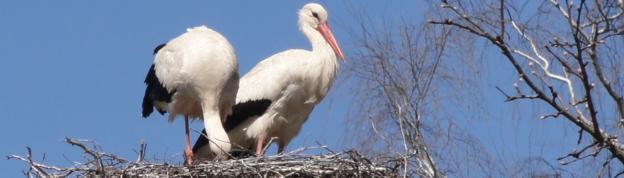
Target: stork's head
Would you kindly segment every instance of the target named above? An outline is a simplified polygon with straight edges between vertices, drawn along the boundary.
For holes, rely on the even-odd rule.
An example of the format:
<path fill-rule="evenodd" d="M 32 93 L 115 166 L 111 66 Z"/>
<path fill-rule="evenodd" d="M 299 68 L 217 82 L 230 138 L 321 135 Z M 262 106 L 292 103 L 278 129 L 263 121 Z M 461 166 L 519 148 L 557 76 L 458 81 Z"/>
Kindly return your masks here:
<path fill-rule="evenodd" d="M 339 58 L 344 60 L 344 56 L 339 47 L 330 29 L 327 21 L 328 17 L 327 11 L 320 5 L 315 3 L 309 3 L 305 5 L 300 9 L 299 14 L 299 22 L 300 28 L 310 27 L 317 30 L 321 34 L 325 40 L 331 47 Z"/>

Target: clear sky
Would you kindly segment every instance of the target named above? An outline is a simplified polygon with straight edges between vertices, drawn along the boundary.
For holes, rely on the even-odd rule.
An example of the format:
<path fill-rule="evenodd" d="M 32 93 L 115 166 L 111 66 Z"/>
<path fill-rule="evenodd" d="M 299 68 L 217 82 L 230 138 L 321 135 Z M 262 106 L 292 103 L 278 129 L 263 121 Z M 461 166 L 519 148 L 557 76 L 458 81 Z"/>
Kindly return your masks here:
<path fill-rule="evenodd" d="M 95 140 L 104 150 L 132 160 L 136 158 L 134 151 L 142 138 L 148 145 L 148 158 L 181 160 L 183 147 L 183 123 L 180 119 L 168 124 L 163 117 L 156 114 L 147 119 L 140 118 L 140 105 L 145 87 L 143 81 L 148 68 L 153 61 L 152 52 L 154 47 L 184 32 L 187 27 L 205 25 L 222 33 L 232 44 L 236 50 L 242 75 L 262 59 L 280 51 L 293 48 L 310 49 L 308 42 L 298 31 L 296 11 L 307 1 L 142 1 L 113 0 L 109 1 L 0 1 L 0 104 L 0 117 L 2 121 L 0 155 L 24 154 L 26 145 L 32 147 L 38 161 L 46 154 L 45 162 L 60 165 L 69 165 L 71 161 L 80 161 L 80 151 L 62 142 L 65 137 Z M 532 149 L 519 146 L 531 141 L 531 135 L 527 132 L 534 129 L 562 131 L 557 122 L 531 126 L 532 114 L 515 114 L 528 119 L 510 119 L 514 113 L 509 111 L 518 105 L 501 106 L 503 97 L 494 92 L 493 86 L 509 86 L 510 82 L 485 82 L 483 84 L 487 103 L 483 107 L 498 110 L 490 115 L 495 121 L 475 124 L 463 129 L 475 129 L 475 134 L 482 137 L 489 150 L 504 148 L 511 153 L 498 153 L 503 157 L 524 156 Z M 317 141 L 338 150 L 347 147 L 341 144 L 344 135 L 343 118 L 349 107 L 348 87 L 336 87 L 314 112 L 299 135 L 290 145 L 291 149 L 306 145 L 315 145 Z M 385 14 L 390 19 L 400 17 L 410 20 L 422 20 L 418 11 L 425 4 L 418 1 L 321 1 L 330 14 L 330 25 L 349 62 L 358 62 L 348 56 L 354 46 L 348 29 L 355 24 L 347 7 L 361 7 L 373 14 Z M 13 177 L 21 175 L 21 171 L 27 167 L 21 162 L 3 159 L 0 164 L 0 177 Z M 496 74 L 502 68 L 483 73 L 488 79 L 497 80 Z M 193 122 L 193 129 L 201 130 L 201 123 Z M 492 67 L 497 68 L 508 64 L 493 62 Z M 564 141 L 559 141 L 549 147 L 558 147 Z M 468 125 L 471 119 L 459 122 Z M 503 135 L 516 134 L 510 139 Z M 516 127 L 522 129 L 517 132 L 511 129 Z M 450 110 L 458 115 L 461 111 Z M 513 73 L 509 73 L 506 77 L 513 77 Z M 554 134 L 537 132 L 546 135 Z"/>

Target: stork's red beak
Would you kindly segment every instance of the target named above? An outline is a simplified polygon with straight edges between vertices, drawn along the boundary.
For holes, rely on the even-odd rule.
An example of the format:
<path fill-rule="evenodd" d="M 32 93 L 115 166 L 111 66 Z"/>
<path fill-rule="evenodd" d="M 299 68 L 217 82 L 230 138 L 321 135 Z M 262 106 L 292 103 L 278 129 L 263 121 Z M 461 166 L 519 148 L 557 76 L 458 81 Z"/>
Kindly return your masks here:
<path fill-rule="evenodd" d="M 326 41 L 332 48 L 337 56 L 338 57 L 344 61 L 345 61 L 344 56 L 337 43 L 326 21 L 323 23 L 319 24 L 316 30 L 319 31 Z"/>

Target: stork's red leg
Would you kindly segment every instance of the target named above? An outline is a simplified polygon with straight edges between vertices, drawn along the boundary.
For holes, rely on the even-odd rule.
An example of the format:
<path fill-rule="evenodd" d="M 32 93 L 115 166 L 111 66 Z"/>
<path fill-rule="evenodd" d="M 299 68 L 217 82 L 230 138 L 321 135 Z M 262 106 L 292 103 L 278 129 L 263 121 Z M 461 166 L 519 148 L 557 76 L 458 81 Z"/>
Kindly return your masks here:
<path fill-rule="evenodd" d="M 189 166 L 192 165 L 192 161 L 193 153 L 190 144 L 189 126 L 188 115 L 185 115 L 185 152 L 185 158 L 186 162 Z"/>
<path fill-rule="evenodd" d="M 263 154 L 264 145 L 263 144 L 265 137 L 266 136 L 261 136 L 257 139 L 256 152 L 256 156 L 262 156 Z"/>

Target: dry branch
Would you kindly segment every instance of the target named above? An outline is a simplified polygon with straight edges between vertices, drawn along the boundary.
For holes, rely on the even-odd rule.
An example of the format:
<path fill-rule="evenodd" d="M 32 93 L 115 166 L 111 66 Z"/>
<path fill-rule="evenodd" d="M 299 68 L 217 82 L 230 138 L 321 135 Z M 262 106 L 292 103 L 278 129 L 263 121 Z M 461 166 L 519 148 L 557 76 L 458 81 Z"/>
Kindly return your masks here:
<path fill-rule="evenodd" d="M 576 150 L 558 159 L 563 166 L 590 157 L 597 157 L 602 150 L 607 150 L 610 154 L 603 165 L 603 169 L 614 159 L 624 164 L 624 152 L 622 143 L 617 139 L 618 132 L 610 130 L 612 121 L 623 123 L 624 103 L 621 94 L 616 92 L 622 88 L 615 88 L 611 83 L 622 79 L 618 76 L 607 78 L 602 68 L 606 65 L 599 62 L 612 56 L 602 53 L 604 49 L 615 48 L 617 44 L 607 42 L 611 38 L 622 35 L 618 29 L 624 11 L 610 4 L 615 4 L 611 0 L 587 2 L 586 0 L 568 1 L 551 0 L 542 8 L 552 8 L 561 25 L 566 26 L 562 31 L 556 31 L 556 25 L 546 24 L 531 25 L 520 21 L 526 15 L 520 14 L 512 14 L 507 6 L 513 5 L 502 0 L 498 1 L 478 1 L 482 3 L 500 4 L 498 24 L 479 21 L 478 13 L 463 10 L 457 7 L 463 1 L 449 2 L 445 0 L 441 0 L 441 7 L 446 11 L 447 17 L 436 20 L 431 20 L 430 23 L 445 26 L 456 27 L 486 40 L 499 49 L 507 60 L 513 67 L 525 86 L 532 94 L 527 96 L 521 93 L 516 85 L 516 96 L 510 96 L 497 87 L 500 92 L 510 101 L 521 99 L 540 100 L 555 110 L 554 114 L 544 115 L 540 118 L 563 118 L 570 122 L 580 129 L 578 144 L 581 144 L 582 134 L 586 133 L 593 138 L 591 142 L 581 149 Z M 616 112 L 598 115 L 601 95 L 611 100 Z M 594 84 L 596 80 L 602 84 L 602 88 L 597 88 Z M 511 27 L 516 31 L 508 32 L 503 29 Z M 500 29 L 500 33 L 494 30 L 484 30 L 485 28 Z M 535 41 L 539 38 L 546 42 Z M 569 95 L 563 97 L 559 93 Z M 558 84 L 564 84 L 561 88 Z"/>
<path fill-rule="evenodd" d="M 7 158 L 24 161 L 31 168 L 24 173 L 30 177 L 66 177 L 74 175 L 81 177 L 94 177 L 98 176 L 115 177 L 396 177 L 404 165 L 403 158 L 388 159 L 382 162 L 372 161 L 353 150 L 338 152 L 331 151 L 326 146 L 301 148 L 285 154 L 260 157 L 254 157 L 221 161 L 204 161 L 192 166 L 177 165 L 165 163 L 150 163 L 140 159 L 135 162 L 131 162 L 108 153 L 101 152 L 97 147 L 91 148 L 81 141 L 67 138 L 65 142 L 82 149 L 83 153 L 89 155 L 83 163 L 68 167 L 51 166 L 36 162 L 32 158 L 30 147 L 25 157 L 13 155 Z M 303 152 L 317 150 L 317 152 L 326 152 L 321 154 L 307 154 Z M 138 154 L 145 154 L 143 143 Z"/>

